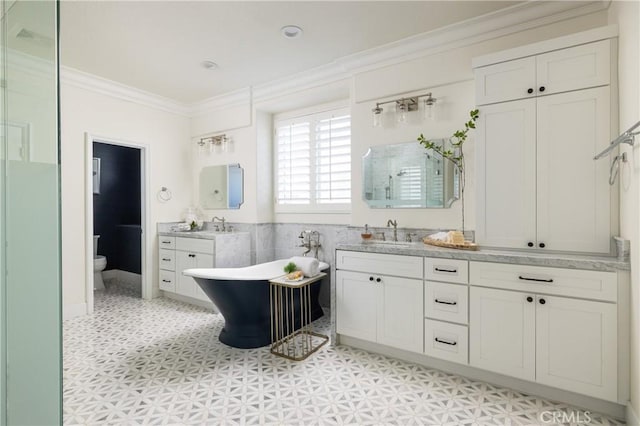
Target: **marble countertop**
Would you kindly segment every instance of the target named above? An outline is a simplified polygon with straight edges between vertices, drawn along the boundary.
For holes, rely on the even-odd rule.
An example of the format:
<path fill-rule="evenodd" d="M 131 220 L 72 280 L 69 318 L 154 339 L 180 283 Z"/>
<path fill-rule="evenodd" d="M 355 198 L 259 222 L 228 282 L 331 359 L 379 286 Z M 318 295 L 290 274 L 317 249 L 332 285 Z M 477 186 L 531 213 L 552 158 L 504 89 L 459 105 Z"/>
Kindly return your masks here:
<path fill-rule="evenodd" d="M 336 249 L 353 251 L 439 258 L 460 259 L 466 260 L 553 267 L 607 271 L 630 270 L 630 260 L 620 260 L 616 257 L 606 256 L 596 256 L 559 253 L 539 253 L 519 251 L 480 249 L 476 251 L 450 249 L 427 245 L 421 242 L 408 243 L 376 242 L 337 244 Z"/>
<path fill-rule="evenodd" d="M 206 239 L 215 239 L 219 237 L 250 234 L 248 232 L 240 231 L 227 232 L 207 230 L 200 231 L 159 231 L 158 234 L 160 236 L 183 237 L 187 238 Z"/>

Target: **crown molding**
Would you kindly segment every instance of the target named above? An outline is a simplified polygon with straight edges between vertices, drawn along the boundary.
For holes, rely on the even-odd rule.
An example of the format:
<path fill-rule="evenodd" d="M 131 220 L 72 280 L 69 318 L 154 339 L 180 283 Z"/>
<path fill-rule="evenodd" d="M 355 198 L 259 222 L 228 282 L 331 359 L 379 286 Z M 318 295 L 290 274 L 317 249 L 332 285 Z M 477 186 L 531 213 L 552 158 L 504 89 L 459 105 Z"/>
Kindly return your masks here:
<path fill-rule="evenodd" d="M 220 109 L 249 104 L 252 102 L 253 95 L 251 87 L 248 87 L 240 89 L 218 96 L 209 98 L 199 102 L 193 103 L 190 107 L 190 115 L 193 116 Z"/>
<path fill-rule="evenodd" d="M 152 108 L 188 117 L 191 115 L 191 108 L 186 104 L 157 95 L 129 86 L 72 68 L 64 66 L 60 66 L 60 83 L 69 85 L 102 94 L 126 101 L 135 103 Z"/>
<path fill-rule="evenodd" d="M 437 29 L 340 58 L 330 63 L 290 76 L 252 87 L 247 87 L 190 104 L 185 104 L 68 67 L 61 67 L 60 82 L 180 115 L 192 117 L 216 110 L 241 105 L 250 105 L 350 78 L 355 74 L 461 47 L 585 15 L 605 10 L 610 6 L 610 0 L 599 0 L 577 5 L 571 1 L 555 2 L 528 1 L 514 6 Z"/>

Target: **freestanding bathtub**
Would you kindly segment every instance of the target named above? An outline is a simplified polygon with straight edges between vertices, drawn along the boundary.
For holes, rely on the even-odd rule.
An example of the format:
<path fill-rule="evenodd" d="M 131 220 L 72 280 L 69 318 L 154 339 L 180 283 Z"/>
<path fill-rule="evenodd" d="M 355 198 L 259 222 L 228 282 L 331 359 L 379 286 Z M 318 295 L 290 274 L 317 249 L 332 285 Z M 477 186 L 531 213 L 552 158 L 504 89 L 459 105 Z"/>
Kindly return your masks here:
<path fill-rule="evenodd" d="M 219 336 L 221 342 L 236 348 L 256 348 L 271 344 L 271 317 L 269 291 L 269 280 L 285 275 L 283 269 L 289 260 L 283 259 L 247 267 L 239 268 L 222 268 L 190 269 L 183 271 L 183 275 L 192 276 L 225 318 L 225 324 Z M 318 301 L 321 281 L 311 284 L 311 307 L 312 321 L 322 316 L 323 312 Z M 327 263 L 320 262 L 320 271 L 330 268 Z M 299 292 L 295 292 L 295 304 L 299 306 Z"/>

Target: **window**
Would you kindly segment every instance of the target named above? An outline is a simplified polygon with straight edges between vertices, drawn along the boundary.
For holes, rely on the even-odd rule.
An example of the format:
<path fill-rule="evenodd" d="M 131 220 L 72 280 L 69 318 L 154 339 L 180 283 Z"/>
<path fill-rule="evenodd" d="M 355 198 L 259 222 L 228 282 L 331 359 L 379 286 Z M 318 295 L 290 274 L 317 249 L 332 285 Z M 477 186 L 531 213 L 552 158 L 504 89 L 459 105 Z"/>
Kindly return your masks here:
<path fill-rule="evenodd" d="M 281 207 L 288 206 L 293 209 L 297 206 L 300 210 L 348 210 L 351 202 L 351 123 L 348 109 L 340 109 L 275 122 L 276 168 L 276 204 Z"/>

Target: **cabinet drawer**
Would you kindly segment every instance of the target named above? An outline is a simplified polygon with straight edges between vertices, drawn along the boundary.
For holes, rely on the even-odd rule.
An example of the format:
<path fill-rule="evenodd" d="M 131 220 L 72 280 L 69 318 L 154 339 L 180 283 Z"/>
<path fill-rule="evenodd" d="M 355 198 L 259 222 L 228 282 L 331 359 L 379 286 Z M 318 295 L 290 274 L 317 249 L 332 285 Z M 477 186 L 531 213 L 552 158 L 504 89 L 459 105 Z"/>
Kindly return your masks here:
<path fill-rule="evenodd" d="M 425 281 L 425 316 L 429 318 L 465 324 L 468 322 L 468 287 L 464 285 L 449 284 Z"/>
<path fill-rule="evenodd" d="M 174 271 L 175 269 L 175 250 L 159 249 L 159 264 L 160 268 L 165 270 Z"/>
<path fill-rule="evenodd" d="M 175 277 L 175 272 L 172 271 L 160 270 L 159 275 L 159 288 L 165 291 L 176 292 Z"/>
<path fill-rule="evenodd" d="M 608 272 L 518 265 L 480 262 L 470 262 L 470 284 L 479 286 L 510 289 L 536 293 L 540 293 L 601 300 L 613 302 L 617 301 L 617 274 L 613 272 Z"/>
<path fill-rule="evenodd" d="M 337 269 L 356 271 L 361 272 L 423 279 L 423 258 L 421 257 L 372 253 L 346 251 L 338 250 L 336 253 L 336 265 Z"/>
<path fill-rule="evenodd" d="M 424 353 L 430 356 L 464 364 L 468 364 L 468 328 L 464 326 L 426 319 L 424 323 L 424 337 L 425 341 Z"/>
<path fill-rule="evenodd" d="M 447 259 L 425 258 L 425 279 L 430 280 L 464 284 L 468 283 L 468 261 L 464 260 Z"/>
<path fill-rule="evenodd" d="M 174 249 L 175 247 L 175 242 L 176 238 L 175 237 L 165 236 L 159 236 L 159 248 L 162 249 Z"/>
<path fill-rule="evenodd" d="M 214 240 L 192 238 L 176 237 L 176 250 L 212 254 L 214 250 Z"/>

